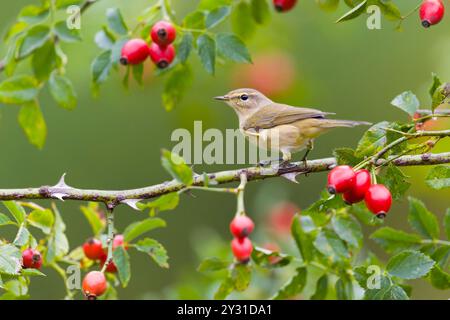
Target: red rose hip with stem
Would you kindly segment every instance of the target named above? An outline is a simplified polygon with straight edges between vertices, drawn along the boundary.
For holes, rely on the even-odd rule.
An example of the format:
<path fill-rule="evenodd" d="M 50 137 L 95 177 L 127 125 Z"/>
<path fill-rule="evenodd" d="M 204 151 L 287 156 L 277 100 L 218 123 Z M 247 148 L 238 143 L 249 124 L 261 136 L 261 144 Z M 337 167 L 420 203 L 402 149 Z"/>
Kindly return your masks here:
<path fill-rule="evenodd" d="M 143 63 L 149 55 L 149 46 L 144 40 L 140 39 L 132 39 L 127 41 L 122 48 L 121 54 L 120 63 L 124 65 L 135 65 Z"/>
<path fill-rule="evenodd" d="M 351 204 L 359 202 L 363 200 L 367 191 L 371 184 L 371 176 L 369 171 L 365 169 L 361 169 L 355 173 L 355 179 L 353 188 L 343 194 L 343 199 L 347 204 Z"/>
<path fill-rule="evenodd" d="M 252 232 L 254 228 L 254 222 L 248 216 L 244 215 L 236 215 L 230 224 L 230 230 L 233 235 L 237 238 L 244 238 L 250 235 Z"/>
<path fill-rule="evenodd" d="M 155 43 L 152 43 L 149 50 L 151 59 L 158 67 L 162 69 L 167 67 L 171 64 L 175 57 L 175 50 L 174 46 L 170 44 L 170 45 L 163 47 Z"/>
<path fill-rule="evenodd" d="M 365 202 L 367 207 L 371 212 L 375 214 L 380 218 L 384 218 L 390 209 L 392 202 L 392 197 L 390 192 L 384 185 L 380 184 L 375 184 L 370 186 L 366 193 L 365 198 Z"/>
<path fill-rule="evenodd" d="M 441 0 L 425 0 L 420 7 L 419 14 L 421 21 L 423 27 L 427 28 L 438 23 L 442 20 L 445 10 L 445 8 Z"/>
<path fill-rule="evenodd" d="M 151 30 L 151 35 L 152 41 L 161 46 L 166 46 L 170 44 L 175 40 L 176 36 L 176 31 L 174 27 L 170 22 L 164 21 L 160 21 L 156 23 L 155 24 Z"/>
<path fill-rule="evenodd" d="M 241 262 L 247 262 L 250 258 L 253 248 L 252 242 L 247 238 L 237 239 L 239 238 L 234 238 L 231 243 L 232 250 L 233 254 L 238 261 Z"/>
<path fill-rule="evenodd" d="M 355 179 L 355 172 L 350 166 L 346 165 L 341 165 L 334 168 L 329 172 L 328 177 L 328 183 L 327 187 L 328 191 L 332 194 L 339 193 L 343 193 L 348 191 L 352 189 L 354 185 Z"/>
<path fill-rule="evenodd" d="M 102 243 L 99 239 L 91 238 L 83 244 L 83 250 L 86 257 L 92 260 L 96 260 L 100 259 L 103 253 Z"/>
<path fill-rule="evenodd" d="M 105 292 L 107 288 L 107 284 L 106 279 L 103 273 L 99 271 L 90 271 L 84 278 L 82 284 L 82 288 L 84 293 L 88 298 L 89 299 L 94 299 L 99 296 L 100 296 Z"/>
<path fill-rule="evenodd" d="M 298 0 L 273 0 L 273 4 L 275 8 L 278 12 L 285 12 L 290 10 L 296 5 L 297 1 Z"/>
<path fill-rule="evenodd" d="M 117 272 L 117 268 L 114 262 L 112 261 L 110 261 L 107 266 L 106 265 L 105 271 L 111 273 L 115 273 Z M 105 253 L 104 252 L 100 258 L 100 264 L 102 268 L 106 262 L 107 258 L 107 254 Z"/>
<path fill-rule="evenodd" d="M 23 268 L 27 269 L 28 268 L 40 269 L 42 265 L 42 257 L 39 251 L 31 248 L 28 248 L 22 252 L 22 254 Z"/>

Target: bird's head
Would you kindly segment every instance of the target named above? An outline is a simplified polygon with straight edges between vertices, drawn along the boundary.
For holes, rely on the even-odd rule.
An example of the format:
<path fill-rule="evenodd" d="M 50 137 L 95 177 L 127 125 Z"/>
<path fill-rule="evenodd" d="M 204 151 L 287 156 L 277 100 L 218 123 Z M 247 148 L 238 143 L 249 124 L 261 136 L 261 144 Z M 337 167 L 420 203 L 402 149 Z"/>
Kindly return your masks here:
<path fill-rule="evenodd" d="M 258 91 L 254 89 L 243 88 L 234 90 L 222 96 L 218 96 L 213 99 L 223 101 L 233 108 L 239 116 L 246 116 L 252 114 L 260 108 L 266 105 L 271 103 L 272 101 L 263 94 Z"/>

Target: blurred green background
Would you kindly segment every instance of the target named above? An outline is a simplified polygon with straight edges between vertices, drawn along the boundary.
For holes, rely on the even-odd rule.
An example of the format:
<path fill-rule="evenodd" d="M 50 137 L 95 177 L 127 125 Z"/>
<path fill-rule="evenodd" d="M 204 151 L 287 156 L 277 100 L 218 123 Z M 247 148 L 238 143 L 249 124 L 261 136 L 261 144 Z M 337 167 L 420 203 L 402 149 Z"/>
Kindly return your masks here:
<path fill-rule="evenodd" d="M 252 67 L 233 64 L 220 65 L 214 77 L 209 76 L 201 67 L 197 57 L 191 57 L 196 80 L 182 102 L 173 112 L 166 112 L 161 103 L 162 79 L 152 76 L 148 64 L 144 87 L 132 85 L 128 92 L 122 88 L 120 76 L 115 72 L 102 88 L 98 98 L 92 97 L 90 89 L 90 63 L 98 52 L 92 37 L 105 21 L 104 13 L 107 7 L 120 6 L 128 24 L 133 25 L 136 17 L 152 0 L 101 0 L 82 17 L 83 42 L 64 46 L 69 58 L 68 75 L 73 81 L 79 96 L 79 105 L 72 113 L 58 108 L 45 89 L 41 95 L 41 103 L 49 131 L 46 146 L 39 151 L 28 143 L 17 122 L 18 107 L 0 105 L 0 188 L 36 186 L 55 183 L 63 172 L 67 172 L 67 183 L 81 188 L 126 189 L 159 183 L 170 178 L 160 165 L 160 149 L 173 147 L 170 137 L 173 130 L 180 127 L 191 129 L 195 120 L 203 120 L 203 128 L 216 128 L 223 130 L 237 127 L 237 118 L 230 108 L 215 102 L 210 98 L 240 86 L 256 86 L 277 100 L 299 106 L 311 106 L 338 114 L 338 118 L 372 121 L 406 119 L 404 113 L 389 105 L 393 97 L 406 90 L 413 90 L 426 108 L 429 103 L 427 92 L 432 72 L 437 72 L 443 80 L 450 80 L 450 18 L 427 30 L 421 27 L 416 13 L 405 21 L 403 33 L 394 31 L 395 25 L 382 17 L 382 30 L 367 30 L 365 17 L 341 24 L 333 23 L 347 9 L 343 4 L 333 13 L 322 12 L 314 1 L 300 1 L 292 13 L 274 14 L 271 23 L 258 29 L 254 37 L 247 42 L 255 63 Z M 144 255 L 131 252 L 133 275 L 128 289 L 118 289 L 122 299 L 173 297 L 167 289 L 186 277 L 195 276 L 198 259 L 195 250 L 208 234 L 206 230 L 229 241 L 228 224 L 235 212 L 235 198 L 229 195 L 197 193 L 197 198 L 183 196 L 181 204 L 175 211 L 162 214 L 168 222 L 167 229 L 155 231 L 152 235 L 166 246 L 170 256 L 170 270 L 160 269 Z M 316 174 L 300 178 L 298 186 L 283 179 L 273 179 L 249 184 L 246 201 L 248 213 L 261 225 L 271 206 L 286 199 L 303 209 L 316 199 L 324 186 L 326 174 Z M 420 198 L 441 218 L 449 203 L 449 192 L 428 189 L 422 180 L 428 169 L 406 169 L 413 182 L 409 194 Z M 90 229 L 79 209 L 81 203 L 67 202 L 58 204 L 67 225 L 67 232 L 71 246 L 77 246 L 90 236 Z M 330 156 L 333 147 L 355 146 L 364 129 L 358 128 L 338 130 L 319 139 L 311 158 Z M 65 290 L 58 276 L 51 270 L 45 270 L 49 276 L 45 279 L 35 279 L 31 287 L 32 298 L 62 298 Z M 0 30 L 6 30 L 22 6 L 39 1 L 3 1 L 0 13 Z M 448 293 L 434 289 L 423 280 L 414 283 L 413 298 L 448 298 Z M 395 204 L 386 225 L 406 228 L 406 201 Z M 122 205 L 116 212 L 116 224 L 119 230 L 132 221 L 145 216 Z M 194 9 L 198 1 L 172 0 L 179 18 Z M 228 169 L 233 166 L 195 166 L 197 172 Z M 413 8 L 418 1 L 397 1 L 404 13 Z M 11 239 L 14 229 L 2 229 L 2 237 Z M 442 141 L 437 150 L 449 150 L 449 141 Z M 385 257 L 372 241 L 366 240 L 370 247 Z M 0 49 L 3 56 L 6 49 L 4 43 Z"/>

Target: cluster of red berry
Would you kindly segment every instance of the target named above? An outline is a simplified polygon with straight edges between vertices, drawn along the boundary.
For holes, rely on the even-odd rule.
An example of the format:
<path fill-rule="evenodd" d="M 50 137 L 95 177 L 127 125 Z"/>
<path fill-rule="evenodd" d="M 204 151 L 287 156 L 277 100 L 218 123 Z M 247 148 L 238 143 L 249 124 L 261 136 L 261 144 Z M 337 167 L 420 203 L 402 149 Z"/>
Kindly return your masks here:
<path fill-rule="evenodd" d="M 285 12 L 290 10 L 296 5 L 297 1 L 298 0 L 273 0 L 273 4 L 275 8 L 278 12 Z"/>
<path fill-rule="evenodd" d="M 149 46 L 145 40 L 136 38 L 127 41 L 122 48 L 120 62 L 124 65 L 135 65 L 143 63 L 149 56 L 154 63 L 160 68 L 165 68 L 171 64 L 175 57 L 175 49 L 172 43 L 173 43 L 176 37 L 176 31 L 173 25 L 166 21 L 159 21 L 152 27 L 150 35 L 153 41 Z"/>
<path fill-rule="evenodd" d="M 442 20 L 445 10 L 442 0 L 424 0 L 420 7 L 419 14 L 421 21 L 422 25 L 427 28 L 438 23 Z"/>
<path fill-rule="evenodd" d="M 253 250 L 253 246 L 251 241 L 248 237 L 252 232 L 254 228 L 254 223 L 249 217 L 244 214 L 237 214 L 230 224 L 230 230 L 235 238 L 231 241 L 231 246 L 233 254 L 238 261 L 244 263 L 248 262 L 250 258 L 251 254 Z"/>
<path fill-rule="evenodd" d="M 382 184 L 372 184 L 371 180 L 371 176 L 368 170 L 362 169 L 355 172 L 352 167 L 345 165 L 340 165 L 331 170 L 328 176 L 328 182 L 327 189 L 331 194 L 342 193 L 343 198 L 346 203 L 353 204 L 365 200 L 366 207 L 379 218 L 384 218 L 391 207 L 392 201 L 392 197 L 390 191 Z"/>
<path fill-rule="evenodd" d="M 107 286 L 106 279 L 103 273 L 98 271 L 92 271 L 87 274 L 83 280 L 82 286 L 84 294 L 90 299 L 94 299 L 99 296 L 103 294 L 106 290 Z M 103 267 L 107 259 L 107 255 L 106 248 L 103 248 L 102 242 L 99 239 L 91 238 L 83 244 L 83 250 L 85 255 L 88 259 L 96 261 L 100 261 L 100 265 Z M 124 244 L 124 240 L 123 235 L 119 234 L 114 237 L 113 242 L 113 250 L 122 245 L 126 250 L 128 248 Z M 106 272 L 114 273 L 117 272 L 117 268 L 115 264 L 111 260 L 106 267 Z"/>

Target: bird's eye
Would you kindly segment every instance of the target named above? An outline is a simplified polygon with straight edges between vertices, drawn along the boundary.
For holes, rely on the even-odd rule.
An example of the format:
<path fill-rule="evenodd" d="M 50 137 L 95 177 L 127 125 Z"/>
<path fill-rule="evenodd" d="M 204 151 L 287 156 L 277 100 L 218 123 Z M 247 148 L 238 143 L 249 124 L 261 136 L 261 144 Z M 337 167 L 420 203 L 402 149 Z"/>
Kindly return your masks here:
<path fill-rule="evenodd" d="M 241 100 L 244 101 L 248 100 L 248 98 L 249 98 L 247 94 L 242 94 L 240 97 Z"/>

